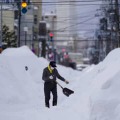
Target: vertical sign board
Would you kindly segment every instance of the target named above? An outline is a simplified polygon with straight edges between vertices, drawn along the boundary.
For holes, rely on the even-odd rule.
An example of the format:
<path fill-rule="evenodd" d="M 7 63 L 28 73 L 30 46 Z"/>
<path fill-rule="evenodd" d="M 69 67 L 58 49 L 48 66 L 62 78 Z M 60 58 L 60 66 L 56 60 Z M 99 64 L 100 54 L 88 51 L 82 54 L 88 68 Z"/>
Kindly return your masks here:
<path fill-rule="evenodd" d="M 39 36 L 41 37 L 45 37 L 46 35 L 46 31 L 47 33 L 46 28 L 46 22 L 44 21 L 40 21 L 39 24 Z"/>
<path fill-rule="evenodd" d="M 39 39 L 42 43 L 42 47 L 41 56 L 45 58 L 46 56 L 46 35 L 47 31 L 46 26 L 46 22 L 44 21 L 40 21 L 39 24 Z"/>

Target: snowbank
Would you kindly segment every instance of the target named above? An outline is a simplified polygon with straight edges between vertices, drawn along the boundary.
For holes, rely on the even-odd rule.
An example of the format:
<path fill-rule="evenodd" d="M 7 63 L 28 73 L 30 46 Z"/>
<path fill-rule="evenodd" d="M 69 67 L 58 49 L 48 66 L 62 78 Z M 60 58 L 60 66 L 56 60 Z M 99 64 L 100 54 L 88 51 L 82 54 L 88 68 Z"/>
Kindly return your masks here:
<path fill-rule="evenodd" d="M 0 56 L 0 74 L 1 78 L 0 83 L 0 120 L 29 120 L 40 120 L 38 119 L 47 120 L 62 120 L 66 119 L 73 120 L 73 119 L 78 120 L 82 119 L 83 120 L 120 120 L 120 92 L 119 94 L 120 88 L 120 56 L 120 48 L 114 50 L 109 53 L 105 60 L 101 62 L 97 65 L 93 65 L 82 72 L 73 70 L 73 69 L 58 65 L 57 64 L 57 68 L 61 75 L 65 77 L 66 79 L 70 81 L 70 85 L 66 85 L 61 81 L 59 81 L 62 86 L 72 89 L 76 92 L 69 97 L 64 96 L 61 89 L 58 86 L 58 95 L 59 93 L 58 102 L 58 107 L 52 107 L 48 109 L 44 107 L 44 95 L 43 88 L 42 71 L 49 63 L 45 58 L 39 58 L 33 54 L 29 48 L 25 46 L 22 47 L 11 49 L 6 49 Z M 27 66 L 29 70 L 25 71 L 25 66 Z M 52 96 L 51 99 L 52 101 Z"/>

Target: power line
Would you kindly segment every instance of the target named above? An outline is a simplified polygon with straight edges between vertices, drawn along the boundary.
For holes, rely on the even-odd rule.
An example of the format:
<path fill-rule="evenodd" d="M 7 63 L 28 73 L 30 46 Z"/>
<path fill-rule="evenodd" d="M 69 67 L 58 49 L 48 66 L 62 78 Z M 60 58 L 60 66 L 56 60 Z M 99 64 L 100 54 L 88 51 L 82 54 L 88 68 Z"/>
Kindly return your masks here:
<path fill-rule="evenodd" d="M 95 31 L 95 29 L 79 29 L 77 30 L 69 30 L 69 33 L 71 31 L 71 32 L 74 31 L 76 32 L 81 31 L 92 31 L 90 32 Z M 57 32 L 59 31 L 55 31 L 53 32 Z M 64 30 L 67 31 L 68 31 L 68 30 Z"/>
<path fill-rule="evenodd" d="M 68 21 L 72 21 L 73 22 L 77 20 L 74 20 L 79 18 L 82 19 L 87 18 L 95 14 L 90 14 L 92 15 L 82 16 L 76 17 L 68 19 L 64 19 L 60 21 L 58 20 L 54 20 L 54 22 L 60 23 L 63 22 L 61 23 L 65 22 L 66 23 Z M 52 20 L 48 22 L 53 22 Z"/>
<path fill-rule="evenodd" d="M 79 15 L 74 16 L 76 15 L 68 17 L 69 18 L 68 20 L 67 17 L 65 17 L 66 19 L 64 19 L 60 21 L 54 21 L 54 22 L 64 22 L 66 21 L 73 20 L 73 21 L 77 18 L 81 18 L 82 19 L 87 17 L 91 17 L 90 16 L 95 14 L 83 15 L 85 16 L 79 16 L 82 14 L 77 14 Z M 10 18 L 14 18 L 15 17 L 11 17 L 7 18 L 9 17 L 4 15 L 2 16 L 8 19 Z M 59 17 L 59 19 L 64 18 L 64 17 Z M 48 22 L 53 22 L 52 20 Z M 31 19 L 26 19 L 29 20 L 33 20 Z M 73 16 L 75 18 L 72 18 Z M 91 12 L 90 11 L 90 13 L 91 13 Z M 70 18 L 70 17 L 71 17 L 71 18 Z"/>
<path fill-rule="evenodd" d="M 71 15 L 66 17 L 60 17 L 58 16 L 59 19 L 61 19 L 61 21 L 65 21 L 77 18 L 84 18 L 93 14 L 97 14 L 95 13 L 98 11 L 94 10 L 90 10 L 92 11 L 83 12 L 78 14 Z M 44 15 L 42 16 L 46 16 L 48 15 Z M 91 12 L 92 14 L 90 14 Z M 87 16 L 87 14 L 88 14 L 88 15 Z"/>
<path fill-rule="evenodd" d="M 95 0 L 95 1 L 61 1 L 61 2 L 30 2 L 31 5 L 74 5 L 74 6 L 81 6 L 81 5 L 102 5 L 100 3 L 95 3 L 93 4 L 93 3 L 91 4 L 91 2 L 100 2 L 100 0 L 97 1 Z M 17 4 L 17 3 L 21 3 L 21 2 L 9 2 L 10 3 L 0 2 L 1 3 L 8 5 L 8 4 Z M 78 4 L 78 3 L 80 3 L 80 2 L 86 2 L 86 3 Z M 77 4 L 73 4 L 73 3 L 77 3 Z M 87 2 L 90 2 L 90 3 L 87 3 Z M 68 4 L 68 2 L 70 3 Z M 108 5 L 107 3 L 106 5 Z M 105 5 L 105 4 L 104 4 Z"/>
<path fill-rule="evenodd" d="M 71 15 L 71 17 L 78 16 L 84 14 L 82 15 L 89 14 L 95 12 L 96 12 L 97 9 L 93 10 L 89 11 L 91 10 L 77 14 Z M 61 18 L 69 18 L 69 16 L 67 17 L 58 17 Z M 63 10 L 58 10 L 61 12 Z M 64 10 L 63 11 L 64 13 Z"/>
<path fill-rule="evenodd" d="M 73 27 L 80 24 L 84 23 L 90 20 L 96 18 L 94 17 L 90 17 L 90 18 L 81 22 L 71 25 L 70 26 L 58 29 L 57 31 L 63 31 L 68 28 L 71 27 Z"/>
<path fill-rule="evenodd" d="M 45 6 L 54 6 L 52 5 L 59 6 L 57 5 L 62 6 L 84 6 L 97 5 L 103 5 L 99 3 L 97 4 L 92 4 L 88 3 L 90 4 L 41 4 Z M 35 3 L 32 5 L 41 5 L 40 3 Z M 107 3 L 106 5 L 108 5 Z M 105 5 L 105 4 L 104 3 L 104 5 Z"/>
<path fill-rule="evenodd" d="M 82 14 L 77 14 L 72 16 L 72 15 L 70 17 L 59 17 L 61 19 L 61 18 L 67 18 L 62 20 L 68 20 L 68 18 L 70 19 L 74 19 L 74 18 L 85 18 L 85 17 L 88 17 L 93 14 L 93 12 L 95 12 L 94 10 L 93 12 L 84 12 L 84 14 L 86 13 L 88 13 L 89 15 L 82 15 Z M 3 15 L 3 17 L 8 17 L 9 16 Z M 14 17 L 10 17 L 10 18 L 14 18 Z M 70 18 L 70 17 L 74 17 L 74 18 Z M 92 13 L 92 14 L 89 14 L 89 13 Z M 44 15 L 43 16 L 44 16 Z M 8 19 L 9 19 L 9 18 Z M 29 19 L 30 20 L 30 19 Z"/>
<path fill-rule="evenodd" d="M 39 5 L 39 4 L 45 5 L 46 4 L 46 5 L 57 5 L 58 4 L 58 5 L 75 5 L 78 6 L 78 5 L 102 5 L 103 4 L 103 5 L 108 5 L 107 3 L 106 4 L 105 3 L 93 3 L 93 2 L 102 2 L 103 0 L 91 0 L 91 1 L 89 0 L 89 1 L 58 1 L 58 2 L 30 2 L 30 4 L 33 4 L 33 5 L 36 4 L 36 5 Z M 8 5 L 8 4 L 17 4 L 17 3 L 22 3 L 18 1 L 15 1 L 15 2 L 0 2 L 0 5 L 2 3 Z M 84 3 L 84 4 L 65 4 L 65 3 Z M 115 5 L 115 3 L 111 3 L 111 5 Z M 61 4 L 61 3 L 64 3 L 64 4 Z M 86 2 L 87 4 L 85 4 Z M 119 3 L 118 5 L 120 5 Z M 92 3 L 92 4 L 91 4 Z"/>
<path fill-rule="evenodd" d="M 79 4 L 75 4 L 69 3 L 70 4 L 66 3 L 58 3 L 52 2 L 54 3 L 50 2 L 45 2 L 47 3 L 41 2 L 32 2 L 29 4 L 34 5 L 39 5 L 50 6 L 54 6 L 52 5 L 59 6 L 57 5 L 62 6 L 69 5 L 69 6 L 73 5 L 71 6 L 84 6 L 97 5 L 108 5 L 107 3 L 103 3 L 105 4 L 101 3 L 84 3 L 80 4 L 79 2 Z M 20 2 L 10 2 L 8 3 L 0 2 L 1 5 L 1 3 L 5 5 L 11 5 L 9 4 L 13 5 L 18 3 L 22 3 Z M 99 0 L 100 1 L 96 1 L 97 2 L 103 2 Z M 113 5 L 115 5 L 115 3 L 110 4 Z M 82 2 L 81 0 L 80 2 Z M 84 0 L 83 2 L 85 2 Z M 118 5 L 120 5 L 119 3 Z M 90 2 L 90 1 L 89 0 L 89 2 Z M 95 2 L 95 1 L 94 1 L 94 2 Z"/>
<path fill-rule="evenodd" d="M 86 1 L 82 0 L 80 1 L 81 0 L 77 1 L 72 0 L 74 1 L 63 1 L 51 2 L 37 2 L 40 3 L 72 3 L 85 2 L 94 2 L 103 1 L 101 0 L 88 0 Z"/>
<path fill-rule="evenodd" d="M 32 1 L 29 3 L 42 3 L 40 4 L 45 3 L 47 4 L 50 3 L 48 4 L 53 3 L 51 4 L 56 3 L 82 3 L 91 2 L 89 3 L 94 2 L 99 2 L 103 0 L 90 0 L 84 1 L 80 0 L 82 1 L 60 1 L 54 2 L 56 1 L 52 2 L 44 2 L 46 1 L 42 2 L 44 1 L 40 2 L 36 2 Z M 7 2 L 1 1 L 0 2 L 1 3 L 7 3 L 5 4 L 14 3 L 21 3 L 19 0 L 14 2 L 12 1 Z"/>

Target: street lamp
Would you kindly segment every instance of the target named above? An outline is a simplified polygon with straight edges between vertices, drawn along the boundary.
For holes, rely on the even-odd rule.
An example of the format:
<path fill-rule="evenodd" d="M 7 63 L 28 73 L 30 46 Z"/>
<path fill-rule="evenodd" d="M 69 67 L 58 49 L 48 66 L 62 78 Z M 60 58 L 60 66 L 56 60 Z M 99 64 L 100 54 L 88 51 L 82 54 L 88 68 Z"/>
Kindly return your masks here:
<path fill-rule="evenodd" d="M 27 38 L 28 27 L 24 27 L 25 37 L 25 44 L 26 46 Z"/>

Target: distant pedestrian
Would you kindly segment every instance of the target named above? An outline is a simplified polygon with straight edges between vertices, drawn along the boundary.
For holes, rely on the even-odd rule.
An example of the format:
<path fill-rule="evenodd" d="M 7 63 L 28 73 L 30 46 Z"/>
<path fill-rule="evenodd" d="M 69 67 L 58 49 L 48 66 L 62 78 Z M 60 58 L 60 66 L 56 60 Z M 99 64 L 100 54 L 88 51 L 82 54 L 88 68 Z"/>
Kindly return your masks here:
<path fill-rule="evenodd" d="M 51 106 L 49 105 L 50 95 L 51 91 L 53 95 L 53 100 L 52 105 L 55 106 L 57 105 L 57 87 L 56 78 L 57 78 L 63 81 L 67 84 L 70 83 L 61 76 L 60 75 L 57 70 L 56 68 L 57 66 L 56 67 L 56 62 L 55 61 L 51 61 L 48 66 L 49 67 L 44 68 L 42 78 L 44 81 L 44 87 L 45 101 L 45 106 L 49 108 Z"/>

